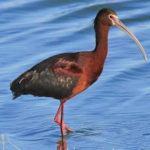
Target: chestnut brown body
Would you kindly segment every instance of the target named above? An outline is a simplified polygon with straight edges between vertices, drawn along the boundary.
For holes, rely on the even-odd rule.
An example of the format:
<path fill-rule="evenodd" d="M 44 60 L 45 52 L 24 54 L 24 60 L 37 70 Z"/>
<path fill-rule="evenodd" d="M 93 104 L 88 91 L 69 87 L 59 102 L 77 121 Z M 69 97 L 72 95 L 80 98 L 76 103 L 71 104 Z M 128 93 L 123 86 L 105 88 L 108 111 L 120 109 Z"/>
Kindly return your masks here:
<path fill-rule="evenodd" d="M 31 94 L 35 96 L 53 97 L 60 100 L 60 106 L 54 120 L 57 124 L 61 126 L 61 131 L 63 136 L 65 130 L 72 131 L 71 129 L 67 127 L 64 123 L 64 102 L 68 100 L 79 93 L 83 91 L 87 88 L 98 79 L 103 70 L 105 60 L 107 55 L 108 43 L 108 34 L 110 26 L 114 25 L 124 31 L 136 42 L 140 49 L 143 54 L 145 61 L 147 58 L 143 48 L 139 42 L 136 38 L 126 27 L 118 18 L 115 12 L 109 8 L 105 8 L 99 11 L 95 19 L 94 24 L 96 39 L 96 45 L 94 50 L 90 52 L 86 51 L 74 53 L 66 53 L 57 55 L 49 58 L 39 63 L 31 68 L 21 75 L 11 83 L 10 89 L 11 89 L 15 98 L 23 94 Z M 61 111 L 61 121 L 59 118 Z"/>

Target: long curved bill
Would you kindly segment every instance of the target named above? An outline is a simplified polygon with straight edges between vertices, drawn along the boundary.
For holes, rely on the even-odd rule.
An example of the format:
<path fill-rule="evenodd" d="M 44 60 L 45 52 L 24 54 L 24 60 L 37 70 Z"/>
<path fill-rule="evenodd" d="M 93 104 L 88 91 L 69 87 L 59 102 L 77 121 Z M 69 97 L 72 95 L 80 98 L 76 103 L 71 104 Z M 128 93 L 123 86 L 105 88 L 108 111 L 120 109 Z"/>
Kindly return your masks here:
<path fill-rule="evenodd" d="M 144 49 L 138 40 L 129 30 L 118 18 L 117 16 L 113 16 L 112 18 L 114 22 L 114 25 L 123 31 L 131 38 L 132 38 L 140 49 L 140 50 L 142 53 L 144 57 L 144 60 L 147 61 L 148 61 L 148 59 L 144 50 Z"/>

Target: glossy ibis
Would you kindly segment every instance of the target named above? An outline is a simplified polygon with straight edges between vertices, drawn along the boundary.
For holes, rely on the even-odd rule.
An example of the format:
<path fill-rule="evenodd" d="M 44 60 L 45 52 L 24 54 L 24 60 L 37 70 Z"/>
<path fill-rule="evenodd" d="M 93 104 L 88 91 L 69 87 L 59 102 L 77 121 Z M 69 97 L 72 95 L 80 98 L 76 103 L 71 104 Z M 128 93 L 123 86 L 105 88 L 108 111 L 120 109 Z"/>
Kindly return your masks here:
<path fill-rule="evenodd" d="M 136 43 L 139 47 L 144 57 L 146 62 L 147 58 L 143 48 L 140 43 L 137 39 L 127 28 L 118 18 L 117 14 L 112 10 L 108 8 L 104 8 L 98 12 L 94 21 L 94 25 L 96 37 L 96 45 L 94 50 L 90 52 L 86 51 L 73 53 L 65 53 L 53 56 L 37 64 L 22 74 L 16 79 L 11 83 L 10 89 L 13 91 L 14 99 L 23 94 L 31 94 L 35 96 L 52 97 L 60 100 L 60 105 L 57 113 L 54 120 L 61 127 L 61 131 L 62 135 L 65 135 L 65 130 L 72 131 L 71 129 L 67 127 L 64 123 L 64 103 L 71 98 L 76 95 L 88 88 L 92 84 L 95 82 L 102 72 L 105 60 L 107 55 L 108 43 L 108 32 L 111 26 L 115 26 L 119 28 L 129 35 Z M 61 113 L 61 119 L 60 116 L 60 111 Z"/>

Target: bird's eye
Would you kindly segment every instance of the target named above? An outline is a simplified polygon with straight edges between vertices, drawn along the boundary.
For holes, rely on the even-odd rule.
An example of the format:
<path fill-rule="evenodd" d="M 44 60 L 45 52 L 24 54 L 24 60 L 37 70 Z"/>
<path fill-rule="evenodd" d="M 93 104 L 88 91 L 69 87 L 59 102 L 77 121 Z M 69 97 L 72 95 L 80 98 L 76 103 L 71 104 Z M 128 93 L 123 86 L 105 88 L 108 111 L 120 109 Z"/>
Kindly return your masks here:
<path fill-rule="evenodd" d="M 115 21 L 118 17 L 113 15 L 109 15 L 109 19 L 113 21 Z"/>
<path fill-rule="evenodd" d="M 113 19 L 113 16 L 111 15 L 108 16 L 110 17 L 108 18 Z"/>

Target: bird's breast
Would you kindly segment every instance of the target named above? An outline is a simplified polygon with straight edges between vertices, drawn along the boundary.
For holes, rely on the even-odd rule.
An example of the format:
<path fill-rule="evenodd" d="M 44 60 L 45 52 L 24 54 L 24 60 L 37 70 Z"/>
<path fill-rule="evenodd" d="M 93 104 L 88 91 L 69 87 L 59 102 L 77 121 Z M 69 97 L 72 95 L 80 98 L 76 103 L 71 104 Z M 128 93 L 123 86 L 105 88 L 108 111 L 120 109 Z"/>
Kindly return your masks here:
<path fill-rule="evenodd" d="M 103 70 L 98 70 L 100 71 L 93 71 L 88 74 L 87 83 L 89 85 L 93 84 L 98 78 L 100 75 L 102 71 Z"/>
<path fill-rule="evenodd" d="M 87 85 L 90 85 L 96 81 L 102 72 L 103 68 L 103 66 L 99 64 L 94 62 L 95 61 L 90 61 L 92 62 L 88 64 L 90 65 L 86 66 L 85 70 L 87 78 Z"/>

